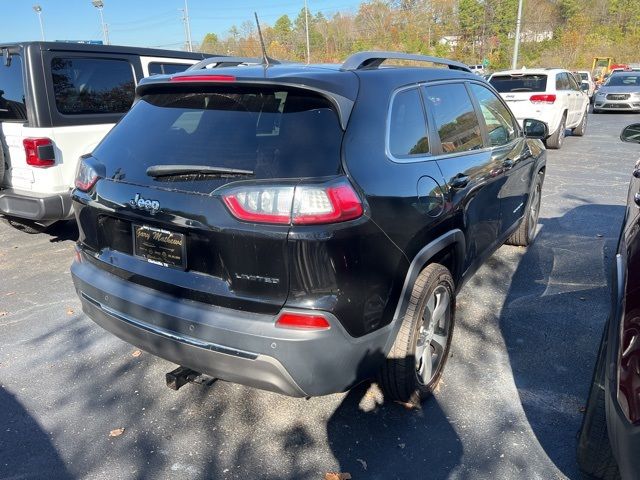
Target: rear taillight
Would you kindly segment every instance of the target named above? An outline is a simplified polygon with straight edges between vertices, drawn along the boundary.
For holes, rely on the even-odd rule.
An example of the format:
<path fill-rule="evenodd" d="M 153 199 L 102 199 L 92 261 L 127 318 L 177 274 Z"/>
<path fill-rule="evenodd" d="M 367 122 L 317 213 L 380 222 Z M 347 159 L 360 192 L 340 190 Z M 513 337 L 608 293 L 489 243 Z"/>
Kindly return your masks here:
<path fill-rule="evenodd" d="M 319 314 L 297 313 L 287 312 L 281 314 L 276 321 L 276 327 L 293 329 L 314 330 L 325 330 L 330 329 L 330 325 L 327 319 L 323 315 Z"/>
<path fill-rule="evenodd" d="M 23 140 L 23 145 L 25 150 L 26 162 L 29 165 L 37 167 L 48 167 L 55 164 L 55 154 L 52 140 L 48 138 L 27 138 Z"/>
<path fill-rule="evenodd" d="M 556 100 L 556 95 L 554 94 L 539 94 L 537 95 L 532 95 L 530 98 L 531 103 L 536 103 L 553 104 Z"/>
<path fill-rule="evenodd" d="M 245 187 L 240 187 L 223 196 L 223 200 L 233 215 L 240 220 L 262 223 L 306 225 L 342 222 L 360 217 L 363 212 L 362 204 L 353 188 L 346 182 L 324 186 L 308 185 L 296 186 L 281 186 L 249 185 Z"/>
<path fill-rule="evenodd" d="M 95 184 L 99 177 L 99 176 L 95 169 L 90 165 L 86 162 L 84 158 L 81 158 L 79 161 L 75 182 L 75 186 L 77 189 L 85 192 L 91 189 Z"/>

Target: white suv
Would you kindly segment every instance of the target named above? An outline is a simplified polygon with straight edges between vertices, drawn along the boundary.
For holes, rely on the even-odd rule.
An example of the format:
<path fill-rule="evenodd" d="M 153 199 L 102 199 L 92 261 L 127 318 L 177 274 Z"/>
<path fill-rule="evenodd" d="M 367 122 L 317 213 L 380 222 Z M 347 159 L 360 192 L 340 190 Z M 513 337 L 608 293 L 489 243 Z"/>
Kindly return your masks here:
<path fill-rule="evenodd" d="M 141 78 L 154 74 L 179 72 L 202 60 L 206 55 L 184 52 L 127 47 L 58 42 L 29 42 L 13 44 L 0 44 L 1 55 L 0 60 L 0 214 L 5 215 L 13 222 L 18 219 L 23 228 L 34 231 L 41 227 L 72 217 L 70 194 L 74 181 L 78 159 L 81 155 L 90 153 L 112 127 L 129 109 L 134 99 L 135 86 Z"/>
<path fill-rule="evenodd" d="M 505 100 L 522 126 L 522 119 L 531 118 L 546 122 L 549 128 L 549 136 L 546 141 L 547 147 L 555 149 L 561 148 L 567 128 L 572 129 L 573 135 L 580 136 L 585 135 L 588 119 L 589 99 L 587 94 L 581 90 L 574 77 L 569 71 L 561 69 L 528 69 L 497 72 L 490 77 L 489 81 Z"/>

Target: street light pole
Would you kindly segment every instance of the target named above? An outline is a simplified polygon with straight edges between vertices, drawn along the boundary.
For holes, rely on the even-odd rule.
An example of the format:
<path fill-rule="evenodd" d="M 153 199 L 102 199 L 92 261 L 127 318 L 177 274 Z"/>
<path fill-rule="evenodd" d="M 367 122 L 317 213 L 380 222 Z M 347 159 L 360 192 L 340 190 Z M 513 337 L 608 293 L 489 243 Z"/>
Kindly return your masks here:
<path fill-rule="evenodd" d="M 33 6 L 33 10 L 34 10 L 38 17 L 41 34 L 41 37 L 42 41 L 45 41 L 45 37 L 43 23 L 41 13 L 42 15 L 42 7 L 38 4 L 37 4 Z"/>
<path fill-rule="evenodd" d="M 187 39 L 187 44 L 188 50 L 189 52 L 193 52 L 193 47 L 191 34 L 190 23 L 189 13 L 188 8 L 188 4 L 187 0 L 184 0 L 184 14 L 185 28 Z"/>
<path fill-rule="evenodd" d="M 522 15 L 523 0 L 519 0 L 518 7 L 515 36 L 513 57 L 512 62 L 512 69 L 516 69 L 517 67 L 519 51 L 520 35 Z"/>
<path fill-rule="evenodd" d="M 304 1 L 305 15 L 305 22 L 306 38 L 307 60 L 307 64 L 311 63 L 310 62 L 310 45 L 309 34 L 308 13 L 307 0 Z"/>
<path fill-rule="evenodd" d="M 103 14 L 104 2 L 101 0 L 92 0 L 92 5 L 98 9 L 100 20 L 103 37 L 103 40 L 106 45 L 109 45 L 109 40 L 107 28 L 105 24 Z"/>

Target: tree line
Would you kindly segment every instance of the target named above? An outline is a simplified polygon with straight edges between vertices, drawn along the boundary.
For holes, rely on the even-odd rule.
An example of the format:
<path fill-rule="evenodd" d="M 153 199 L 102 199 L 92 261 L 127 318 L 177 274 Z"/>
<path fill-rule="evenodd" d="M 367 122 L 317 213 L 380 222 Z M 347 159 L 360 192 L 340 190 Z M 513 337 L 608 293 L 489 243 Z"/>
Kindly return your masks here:
<path fill-rule="evenodd" d="M 392 50 L 454 58 L 469 64 L 488 61 L 491 71 L 510 67 L 513 50 L 518 0 L 373 0 L 361 3 L 355 12 L 339 12 L 329 16 L 303 8 L 294 19 L 284 14 L 271 25 L 261 25 L 267 51 L 272 58 L 306 61 L 306 39 L 305 18 L 308 14 L 311 63 L 339 62 L 354 52 L 362 50 Z M 593 56 L 610 56 L 620 63 L 640 62 L 640 0 L 524 0 L 519 66 L 584 68 L 590 67 Z M 246 20 L 239 26 L 234 26 L 223 35 L 208 33 L 199 45 L 202 52 L 244 56 L 260 56 L 260 44 L 255 23 Z"/>

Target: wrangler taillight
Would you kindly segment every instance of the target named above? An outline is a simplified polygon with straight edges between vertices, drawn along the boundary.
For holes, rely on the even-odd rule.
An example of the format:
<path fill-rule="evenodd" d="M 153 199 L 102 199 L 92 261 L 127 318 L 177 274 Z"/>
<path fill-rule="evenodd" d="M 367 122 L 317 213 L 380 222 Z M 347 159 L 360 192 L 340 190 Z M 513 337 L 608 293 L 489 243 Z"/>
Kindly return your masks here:
<path fill-rule="evenodd" d="M 353 188 L 347 181 L 325 185 L 300 185 L 296 186 L 250 185 L 236 188 L 223 196 L 224 202 L 233 215 L 240 220 L 261 223 L 305 225 L 342 222 L 360 217 L 363 211 L 362 203 Z"/>
<path fill-rule="evenodd" d="M 556 100 L 556 95 L 554 94 L 538 94 L 536 95 L 532 95 L 530 98 L 530 103 L 534 103 L 553 104 Z"/>
<path fill-rule="evenodd" d="M 81 191 L 86 192 L 90 190 L 95 184 L 99 177 L 99 176 L 95 168 L 88 163 L 87 162 L 85 157 L 81 157 L 78 164 L 75 181 L 74 183 L 76 188 Z"/>
<path fill-rule="evenodd" d="M 48 138 L 27 138 L 23 140 L 23 145 L 25 150 L 26 162 L 29 165 L 37 167 L 48 167 L 55 164 L 55 154 L 52 140 Z"/>

